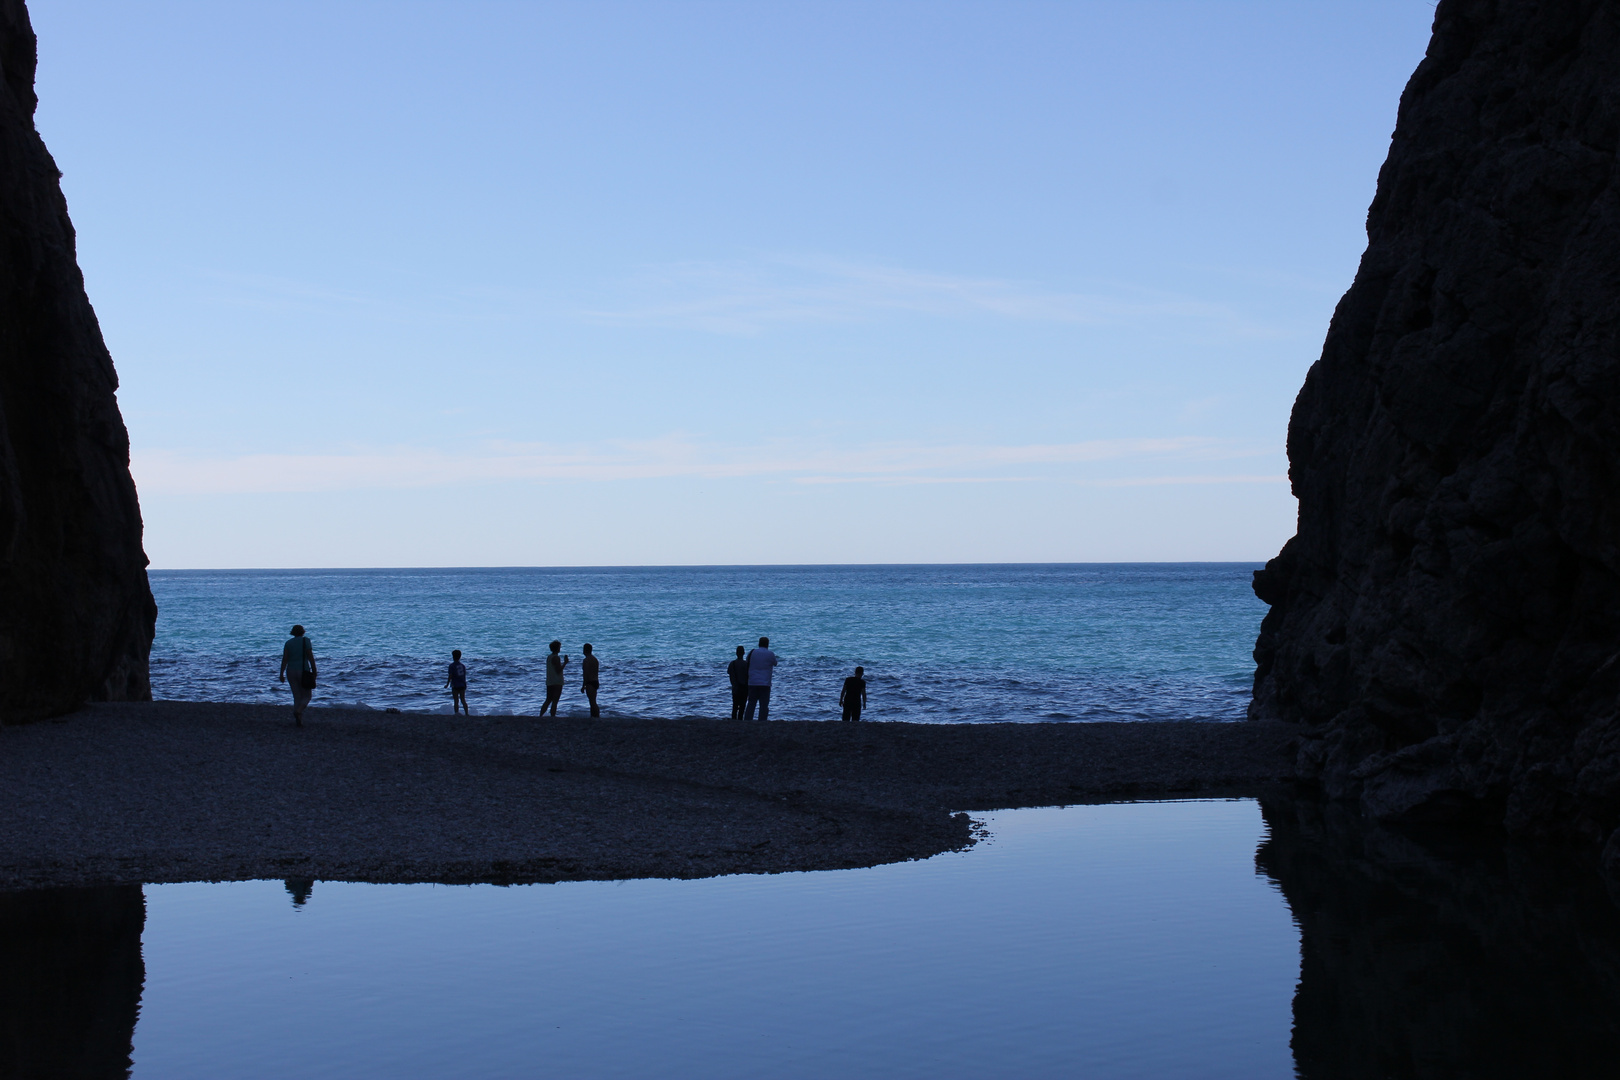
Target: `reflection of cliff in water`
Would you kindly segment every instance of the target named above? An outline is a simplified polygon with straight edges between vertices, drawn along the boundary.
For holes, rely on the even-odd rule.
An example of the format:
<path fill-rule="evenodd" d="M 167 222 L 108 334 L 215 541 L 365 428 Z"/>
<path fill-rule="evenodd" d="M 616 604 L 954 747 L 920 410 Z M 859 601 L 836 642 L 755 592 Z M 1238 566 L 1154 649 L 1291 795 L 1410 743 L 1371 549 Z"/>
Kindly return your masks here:
<path fill-rule="evenodd" d="M 127 1076 L 131 1066 L 132 1039 L 144 981 L 141 941 L 145 912 L 142 888 L 138 885 L 0 894 L 0 1077 L 87 1080 Z"/>
<path fill-rule="evenodd" d="M 1293 1051 L 1302 1080 L 1358 1080 L 1362 1078 L 1613 1077 L 1620 1061 L 1620 914 L 1595 875 L 1577 866 L 1502 845 L 1499 839 L 1414 837 L 1370 825 L 1343 806 L 1269 799 L 1261 804 L 1272 834 L 1256 856 L 1259 867 L 1279 884 L 1302 932 L 1302 971 L 1294 1003 Z"/>

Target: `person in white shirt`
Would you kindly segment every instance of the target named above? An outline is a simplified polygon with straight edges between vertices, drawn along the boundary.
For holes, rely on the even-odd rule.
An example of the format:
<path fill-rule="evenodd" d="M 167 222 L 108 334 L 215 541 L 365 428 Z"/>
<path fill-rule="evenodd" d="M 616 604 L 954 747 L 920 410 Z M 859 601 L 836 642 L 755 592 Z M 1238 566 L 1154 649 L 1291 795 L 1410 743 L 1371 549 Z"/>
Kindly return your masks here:
<path fill-rule="evenodd" d="M 560 652 L 561 644 L 560 640 L 554 640 L 549 644 L 550 652 L 546 659 L 546 696 L 540 715 L 544 716 L 548 709 L 554 718 L 557 714 L 557 709 L 564 686 L 564 670 L 569 662 L 569 656 Z"/>
<path fill-rule="evenodd" d="M 769 649 L 769 638 L 762 636 L 756 649 L 750 651 L 747 656 L 748 672 L 748 685 L 747 700 L 743 718 L 750 721 L 754 719 L 755 708 L 757 703 L 760 721 L 767 721 L 773 669 L 778 661 L 776 655 Z"/>

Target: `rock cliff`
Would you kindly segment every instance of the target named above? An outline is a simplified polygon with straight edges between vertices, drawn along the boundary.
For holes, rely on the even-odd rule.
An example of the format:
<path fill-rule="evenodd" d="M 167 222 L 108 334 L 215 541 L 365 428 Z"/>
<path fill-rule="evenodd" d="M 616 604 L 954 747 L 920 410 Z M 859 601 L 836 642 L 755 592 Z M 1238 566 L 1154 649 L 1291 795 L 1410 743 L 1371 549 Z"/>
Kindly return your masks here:
<path fill-rule="evenodd" d="M 1259 634 L 1253 715 L 1302 724 L 1301 772 L 1381 819 L 1461 817 L 1504 822 L 1515 833 L 1566 833 L 1602 842 L 1620 825 L 1620 270 L 1620 172 L 1620 5 L 1592 0 L 1441 0 L 1429 49 L 1402 96 L 1395 133 L 1367 219 L 1368 247 L 1294 407 L 1288 437 L 1291 481 L 1299 503 L 1298 533 L 1255 579 L 1255 591 L 1272 606 Z"/>
<path fill-rule="evenodd" d="M 76 263 L 75 236 L 59 184 L 60 174 L 34 127 L 35 39 L 23 0 L 0 0 L 0 599 L 0 721 L 15 722 L 66 711 L 86 700 L 149 699 L 148 660 L 156 612 L 145 574 L 140 512 L 128 465 L 128 438 L 115 398 L 117 379 Z"/>

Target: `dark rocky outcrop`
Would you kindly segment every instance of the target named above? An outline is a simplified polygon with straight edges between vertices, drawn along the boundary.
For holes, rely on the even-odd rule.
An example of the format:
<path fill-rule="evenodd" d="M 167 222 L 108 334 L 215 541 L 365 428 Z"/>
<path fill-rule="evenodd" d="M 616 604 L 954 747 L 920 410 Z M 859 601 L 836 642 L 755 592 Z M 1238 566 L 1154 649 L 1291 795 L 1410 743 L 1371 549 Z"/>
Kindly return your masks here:
<path fill-rule="evenodd" d="M 117 379 L 76 263 L 75 238 L 59 183 L 60 174 L 34 127 L 35 38 L 22 0 L 0 0 L 0 386 L 0 710 L 0 720 L 14 722 L 67 711 L 88 700 L 149 699 L 148 660 L 156 612 L 145 574 L 140 512 L 128 464 L 128 438 L 115 398 Z"/>
<path fill-rule="evenodd" d="M 1504 822 L 1513 833 L 1562 834 L 1600 844 L 1620 825 L 1620 283 L 1620 5 L 1592 0 L 1441 0 L 1429 49 L 1403 94 L 1393 140 L 1368 217 L 1369 245 L 1293 410 L 1288 444 L 1299 532 L 1254 580 L 1257 594 L 1272 606 L 1259 634 L 1253 715 L 1302 724 L 1301 772 L 1380 819 L 1462 817 Z"/>

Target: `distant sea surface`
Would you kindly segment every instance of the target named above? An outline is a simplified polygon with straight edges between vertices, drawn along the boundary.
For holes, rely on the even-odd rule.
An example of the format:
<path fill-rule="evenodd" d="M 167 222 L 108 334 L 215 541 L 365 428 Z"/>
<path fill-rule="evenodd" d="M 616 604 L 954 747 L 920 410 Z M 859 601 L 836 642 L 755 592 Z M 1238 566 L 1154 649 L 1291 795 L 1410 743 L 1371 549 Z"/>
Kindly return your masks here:
<path fill-rule="evenodd" d="M 1254 669 L 1250 655 L 1264 608 L 1249 588 L 1255 564 L 1199 563 L 232 571 L 152 571 L 149 578 L 160 609 L 151 665 L 154 696 L 167 699 L 255 702 L 288 702 L 288 691 L 276 678 L 282 644 L 294 622 L 304 624 L 316 650 L 321 676 L 314 703 L 449 712 L 444 673 L 453 647 L 463 650 L 473 713 L 537 713 L 544 696 L 544 656 L 553 637 L 572 655 L 562 712 L 587 713 L 579 685 L 580 644 L 590 641 L 601 661 L 601 703 L 608 716 L 727 716 L 730 698 L 724 669 L 735 648 L 767 634 L 780 658 L 771 701 L 771 719 L 837 719 L 841 681 L 859 663 L 869 680 L 870 719 L 921 722 L 1239 720 L 1245 712 Z"/>

